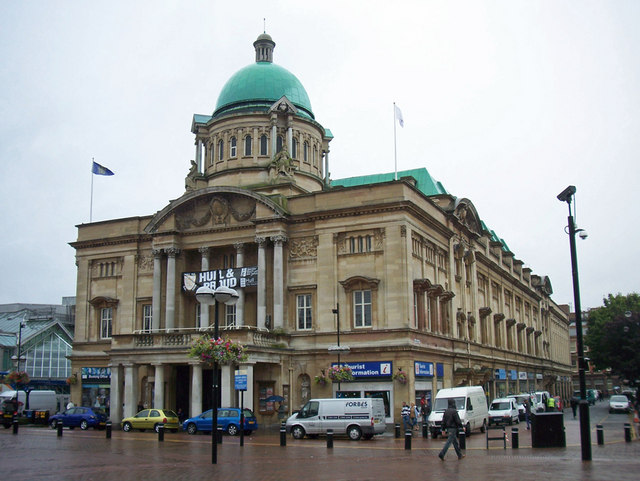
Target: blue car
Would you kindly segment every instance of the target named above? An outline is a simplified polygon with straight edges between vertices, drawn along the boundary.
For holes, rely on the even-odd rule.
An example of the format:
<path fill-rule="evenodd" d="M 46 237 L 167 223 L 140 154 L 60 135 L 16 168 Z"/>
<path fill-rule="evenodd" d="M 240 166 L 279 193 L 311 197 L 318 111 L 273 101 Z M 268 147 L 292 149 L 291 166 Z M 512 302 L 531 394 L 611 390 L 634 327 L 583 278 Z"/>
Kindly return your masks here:
<path fill-rule="evenodd" d="M 49 419 L 50 428 L 57 429 L 57 421 L 60 419 L 63 423 L 63 427 L 68 427 L 72 429 L 79 426 L 83 431 L 91 427 L 99 429 L 105 428 L 107 419 L 106 413 L 98 409 L 87 407 L 73 407 L 59 414 L 52 415 Z"/>
<path fill-rule="evenodd" d="M 218 408 L 218 427 L 223 429 L 228 434 L 234 436 L 240 433 L 240 408 Z M 212 411 L 211 409 L 199 415 L 185 420 L 183 423 L 183 429 L 189 434 L 195 434 L 199 431 L 207 432 L 211 432 L 212 424 Z M 258 429 L 258 422 L 253 412 L 249 409 L 244 408 L 244 433 L 249 435 L 254 431 Z"/>

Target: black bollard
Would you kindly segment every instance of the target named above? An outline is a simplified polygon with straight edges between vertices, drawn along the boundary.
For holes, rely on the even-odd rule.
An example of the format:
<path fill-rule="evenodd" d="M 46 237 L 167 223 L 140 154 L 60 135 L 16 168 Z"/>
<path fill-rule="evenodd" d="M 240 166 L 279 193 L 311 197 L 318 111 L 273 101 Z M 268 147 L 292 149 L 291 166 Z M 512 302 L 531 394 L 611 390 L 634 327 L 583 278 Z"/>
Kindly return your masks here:
<path fill-rule="evenodd" d="M 427 440 L 429 431 L 428 424 L 428 423 L 423 423 L 422 428 L 422 435 L 425 440 L 426 438 Z"/>
<path fill-rule="evenodd" d="M 459 430 L 458 436 L 459 446 L 461 450 L 466 450 L 466 433 L 464 428 L 463 428 Z"/>
<path fill-rule="evenodd" d="M 60 419 L 58 419 L 57 422 L 56 427 L 57 425 L 57 437 L 62 437 L 63 435 L 63 421 Z"/>
<path fill-rule="evenodd" d="M 328 429 L 327 432 L 327 448 L 333 448 L 333 431 L 332 429 Z"/>
<path fill-rule="evenodd" d="M 111 439 L 112 431 L 112 423 L 111 421 L 107 421 L 105 425 L 106 435 L 106 439 Z"/>
<path fill-rule="evenodd" d="M 13 420 L 12 421 L 13 430 L 13 434 L 18 434 L 19 425 L 19 421 L 17 417 L 14 416 Z"/>
<path fill-rule="evenodd" d="M 397 423 L 395 425 L 395 438 L 400 438 L 401 434 L 400 433 L 400 425 L 401 424 Z"/>
<path fill-rule="evenodd" d="M 405 445 L 404 449 L 407 450 L 411 450 L 411 443 L 412 433 L 410 430 L 406 430 L 408 431 L 405 431 Z"/>
<path fill-rule="evenodd" d="M 280 446 L 286 446 L 286 427 L 285 423 L 282 423 L 280 429 Z"/>
<path fill-rule="evenodd" d="M 157 434 L 158 432 L 158 441 L 162 442 L 163 440 L 164 442 L 164 423 L 163 425 L 162 423 L 158 425 Z"/>
<path fill-rule="evenodd" d="M 223 444 L 223 429 L 222 427 L 218 427 L 217 430 L 217 443 L 219 444 Z"/>
<path fill-rule="evenodd" d="M 631 442 L 631 428 L 630 423 L 625 423 L 624 426 L 624 436 L 625 442 Z"/>
<path fill-rule="evenodd" d="M 519 429 L 515 427 L 513 428 L 512 429 L 512 449 L 519 449 Z"/>
<path fill-rule="evenodd" d="M 604 439 L 603 426 L 599 424 L 596 427 L 597 440 L 597 444 L 600 445 L 604 445 Z"/>

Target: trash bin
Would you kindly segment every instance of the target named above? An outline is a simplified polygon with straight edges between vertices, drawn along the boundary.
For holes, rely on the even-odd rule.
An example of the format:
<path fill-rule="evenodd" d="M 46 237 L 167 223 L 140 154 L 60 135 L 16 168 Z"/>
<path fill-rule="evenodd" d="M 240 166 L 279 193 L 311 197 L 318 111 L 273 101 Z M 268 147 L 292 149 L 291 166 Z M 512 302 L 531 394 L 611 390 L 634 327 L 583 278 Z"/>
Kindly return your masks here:
<path fill-rule="evenodd" d="M 536 413 L 531 415 L 531 432 L 532 448 L 561 447 L 566 447 L 566 441 L 563 412 L 550 412 L 548 413 Z"/>

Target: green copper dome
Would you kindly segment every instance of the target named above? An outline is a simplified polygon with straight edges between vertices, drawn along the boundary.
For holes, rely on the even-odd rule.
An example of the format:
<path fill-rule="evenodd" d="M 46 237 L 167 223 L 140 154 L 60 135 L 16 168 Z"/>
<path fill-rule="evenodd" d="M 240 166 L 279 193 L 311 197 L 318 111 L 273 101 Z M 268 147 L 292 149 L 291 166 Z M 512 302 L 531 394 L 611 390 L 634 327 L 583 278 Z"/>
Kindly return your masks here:
<path fill-rule="evenodd" d="M 243 68 L 237 72 L 226 82 L 219 95 L 213 117 L 237 111 L 266 111 L 275 102 L 284 96 L 299 109 L 298 114 L 307 117 L 314 118 L 309 98 L 306 91 L 300 81 L 288 70 L 271 62 L 273 48 L 275 44 L 267 34 L 261 34 L 254 44 L 256 48 L 256 63 Z"/>

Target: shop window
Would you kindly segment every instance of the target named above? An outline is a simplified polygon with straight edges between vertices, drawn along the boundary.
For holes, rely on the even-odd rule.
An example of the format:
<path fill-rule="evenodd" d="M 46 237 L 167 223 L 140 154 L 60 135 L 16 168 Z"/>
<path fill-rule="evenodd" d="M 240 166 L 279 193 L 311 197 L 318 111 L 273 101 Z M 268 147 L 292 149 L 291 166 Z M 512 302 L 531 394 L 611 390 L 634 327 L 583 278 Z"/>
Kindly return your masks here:
<path fill-rule="evenodd" d="M 275 384 L 274 380 L 267 382 L 258 382 L 258 407 L 259 413 L 264 414 L 273 414 L 276 409 L 275 402 L 266 402 L 266 399 L 275 394 L 274 390 Z"/>
<path fill-rule="evenodd" d="M 308 330 L 312 328 L 312 298 L 311 294 L 302 294 L 296 296 L 297 300 L 297 326 L 298 330 Z"/>

